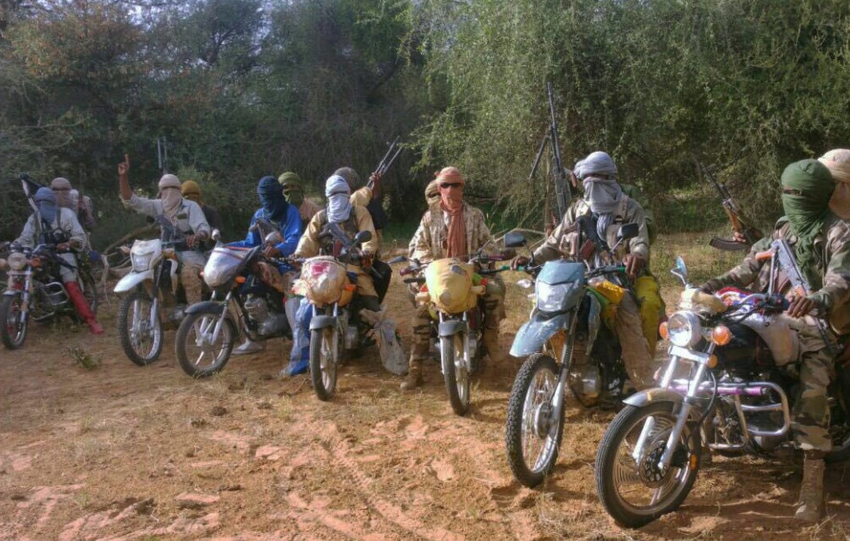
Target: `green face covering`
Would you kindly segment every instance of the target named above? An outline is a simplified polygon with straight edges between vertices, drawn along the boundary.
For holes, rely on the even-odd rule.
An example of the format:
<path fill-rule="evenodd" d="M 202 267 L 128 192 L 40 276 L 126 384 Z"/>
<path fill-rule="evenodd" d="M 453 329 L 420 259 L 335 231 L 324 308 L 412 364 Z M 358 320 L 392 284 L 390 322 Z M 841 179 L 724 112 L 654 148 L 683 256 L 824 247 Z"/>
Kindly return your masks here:
<path fill-rule="evenodd" d="M 821 233 L 828 211 L 828 203 L 835 186 L 829 170 L 817 160 L 807 159 L 789 165 L 784 171 L 781 178 L 783 192 L 781 197 L 785 213 L 791 225 L 791 231 L 798 239 L 795 249 L 798 264 L 813 286 L 820 283 L 815 266 L 814 240 Z"/>
<path fill-rule="evenodd" d="M 293 205 L 297 208 L 300 207 L 304 200 L 304 197 L 301 178 L 296 173 L 292 172 L 284 172 L 278 179 L 283 188 L 283 193 L 285 198 L 288 203 Z"/>

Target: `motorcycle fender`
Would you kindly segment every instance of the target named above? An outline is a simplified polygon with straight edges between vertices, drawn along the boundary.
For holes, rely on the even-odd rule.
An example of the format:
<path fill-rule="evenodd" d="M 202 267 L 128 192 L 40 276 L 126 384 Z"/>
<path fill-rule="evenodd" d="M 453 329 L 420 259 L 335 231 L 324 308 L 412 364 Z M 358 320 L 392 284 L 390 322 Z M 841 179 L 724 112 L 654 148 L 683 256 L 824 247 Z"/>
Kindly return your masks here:
<path fill-rule="evenodd" d="M 509 354 L 516 357 L 525 357 L 534 353 L 542 350 L 545 343 L 558 331 L 568 327 L 569 316 L 568 313 L 560 314 L 548 319 L 542 319 L 539 314 L 535 314 L 532 319 L 525 323 L 517 333 L 514 340 Z"/>
<path fill-rule="evenodd" d="M 204 301 L 197 303 L 190 306 L 185 310 L 186 314 L 207 313 L 221 313 L 223 308 L 221 302 L 211 301 Z"/>
<path fill-rule="evenodd" d="M 153 281 L 153 270 L 148 270 L 140 273 L 132 272 L 123 277 L 116 285 L 114 289 L 114 293 L 125 293 L 132 290 L 138 285 L 146 281 Z"/>
<path fill-rule="evenodd" d="M 336 325 L 337 320 L 334 316 L 326 315 L 316 315 L 311 319 L 310 324 L 310 330 L 317 330 L 321 329 L 330 328 Z"/>
<path fill-rule="evenodd" d="M 635 407 L 643 407 L 654 403 L 663 402 L 672 402 L 676 404 L 681 404 L 684 400 L 684 396 L 681 394 L 669 389 L 659 388 L 652 388 L 638 392 L 623 400 L 624 403 Z"/>
<path fill-rule="evenodd" d="M 453 336 L 459 333 L 463 333 L 465 334 L 469 332 L 468 322 L 460 320 L 448 320 L 450 321 L 445 321 L 439 324 L 438 331 L 439 337 L 448 337 Z"/>

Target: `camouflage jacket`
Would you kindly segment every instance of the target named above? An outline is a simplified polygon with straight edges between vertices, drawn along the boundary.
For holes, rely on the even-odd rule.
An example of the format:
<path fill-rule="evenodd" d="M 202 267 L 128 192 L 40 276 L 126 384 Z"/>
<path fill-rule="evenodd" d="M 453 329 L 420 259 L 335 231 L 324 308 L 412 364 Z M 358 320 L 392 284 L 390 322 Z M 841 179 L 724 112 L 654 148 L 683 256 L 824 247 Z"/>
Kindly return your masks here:
<path fill-rule="evenodd" d="M 576 221 L 577 217 L 591 214 L 590 203 L 583 199 L 579 199 L 570 206 L 560 224 L 540 247 L 532 253 L 536 264 L 551 260 L 557 259 L 577 248 L 572 246 L 573 240 L 576 236 Z M 627 253 L 632 253 L 642 257 L 649 261 L 650 252 L 649 248 L 650 244 L 645 215 L 644 211 L 638 203 L 625 195 L 612 225 L 608 228 L 606 241 L 610 247 L 616 245 L 616 235 L 621 225 L 629 223 L 637 223 L 639 227 L 639 233 L 637 237 L 630 239 L 627 246 L 622 246 L 617 255 L 621 257 Z"/>
<path fill-rule="evenodd" d="M 814 293 L 809 296 L 817 302 L 820 308 L 826 311 L 830 324 L 839 335 L 850 334 L 850 311 L 847 304 L 850 299 L 850 224 L 830 214 L 826 219 L 822 233 L 815 239 L 815 268 L 811 274 L 819 277 L 821 283 L 811 283 Z M 793 247 L 798 240 L 790 231 L 791 226 L 787 219 L 783 217 L 778 221 L 772 234 L 753 245 L 749 253 L 742 263 L 728 272 L 708 282 L 709 289 L 716 290 L 726 286 L 734 286 L 759 291 L 766 291 L 769 285 L 770 273 L 769 260 L 759 261 L 755 258 L 757 253 L 767 250 L 774 239 L 786 239 Z M 776 288 L 783 284 L 774 284 Z"/>
<path fill-rule="evenodd" d="M 326 210 L 322 209 L 314 215 L 301 238 L 293 256 L 299 258 L 309 258 L 320 254 L 323 250 L 323 241 L 319 238 L 324 227 L 327 223 Z M 362 253 L 375 255 L 380 247 L 370 214 L 365 207 L 353 206 L 352 209 L 354 226 L 351 230 L 362 231 L 367 230 L 371 232 L 372 238 L 362 245 Z M 348 235 L 353 239 L 353 231 L 347 231 L 346 224 L 342 225 Z"/>
<path fill-rule="evenodd" d="M 424 214 L 419 226 L 409 246 L 409 252 L 412 257 L 423 262 L 428 262 L 446 257 L 446 251 L 448 235 L 449 215 L 443 212 L 439 205 L 434 205 Z M 464 209 L 463 214 L 466 228 L 467 254 L 472 255 L 491 240 L 492 236 L 481 211 L 464 203 Z M 488 253 L 497 253 L 494 245 L 492 250 L 487 250 Z"/>

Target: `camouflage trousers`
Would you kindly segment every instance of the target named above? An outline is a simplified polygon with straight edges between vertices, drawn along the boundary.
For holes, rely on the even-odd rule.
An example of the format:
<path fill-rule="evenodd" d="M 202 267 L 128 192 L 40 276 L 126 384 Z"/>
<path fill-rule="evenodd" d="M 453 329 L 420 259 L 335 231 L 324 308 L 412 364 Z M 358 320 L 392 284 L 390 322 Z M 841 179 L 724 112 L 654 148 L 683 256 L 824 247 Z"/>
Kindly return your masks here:
<path fill-rule="evenodd" d="M 653 386 L 654 360 L 647 338 L 644 334 L 643 321 L 639 307 L 631 295 L 625 294 L 617 306 L 614 329 L 620 342 L 622 359 L 629 378 L 636 389 L 641 390 Z M 653 350 L 655 341 L 653 340 Z"/>
<path fill-rule="evenodd" d="M 204 268 L 206 261 L 204 255 L 199 252 L 192 250 L 187 250 L 176 253 L 180 263 L 179 275 L 181 283 L 183 286 L 188 306 L 201 302 L 203 281 L 199 274 Z"/>
<path fill-rule="evenodd" d="M 796 362 L 779 367 L 791 376 L 799 378 L 800 384 L 793 405 L 791 426 L 796 443 L 804 451 L 812 450 L 828 452 L 832 450 L 832 439 L 829 433 L 830 413 L 828 402 L 828 386 L 835 371 L 833 358 L 829 353 L 821 336 L 808 317 L 803 320 L 795 320 L 796 325 L 791 325 L 796 329 L 800 345 L 800 352 Z"/>
<path fill-rule="evenodd" d="M 482 298 L 484 313 L 484 334 L 498 336 L 500 322 L 505 316 L 504 300 L 505 296 L 505 285 L 501 278 L 497 275 L 488 278 Z M 423 360 L 428 358 L 430 348 L 431 326 L 431 318 L 427 305 L 416 304 L 414 299 L 415 291 L 410 288 L 408 295 L 415 305 L 415 310 L 412 320 L 412 347 L 411 358 L 417 360 Z"/>

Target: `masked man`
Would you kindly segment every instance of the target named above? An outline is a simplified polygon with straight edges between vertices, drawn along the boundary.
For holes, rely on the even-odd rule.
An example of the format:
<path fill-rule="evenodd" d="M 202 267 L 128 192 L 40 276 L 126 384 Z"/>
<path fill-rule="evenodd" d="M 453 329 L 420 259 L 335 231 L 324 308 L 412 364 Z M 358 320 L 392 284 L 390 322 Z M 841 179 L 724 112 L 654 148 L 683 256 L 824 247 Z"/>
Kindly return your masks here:
<path fill-rule="evenodd" d="M 797 443 L 804 452 L 804 471 L 796 517 L 805 522 L 819 521 L 823 511 L 823 454 L 832 450 L 832 438 L 828 431 L 830 416 L 827 388 L 834 369 L 834 360 L 810 316 L 815 310 L 820 317 L 827 317 L 833 329 L 840 334 L 850 332 L 848 326 L 837 328 L 833 318 L 841 316 L 839 308 L 850 298 L 850 226 L 829 211 L 835 184 L 828 168 L 816 160 L 803 160 L 787 166 L 781 177 L 782 199 L 785 216 L 778 221 L 772 235 L 755 244 L 749 254 L 739 266 L 701 286 L 702 291 L 714 292 L 725 286 L 735 286 L 763 292 L 769 288 L 770 264 L 755 257 L 757 253 L 768 249 L 773 239 L 786 239 L 793 247 L 798 266 L 808 279 L 813 292 L 803 297 L 793 297 L 787 311 L 792 329 L 796 332 L 800 347 L 797 358 L 782 367 L 791 376 L 799 377 L 801 385 L 793 409 L 792 429 Z"/>
<path fill-rule="evenodd" d="M 446 167 L 438 173 L 436 179 L 440 196 L 439 202 L 431 206 L 423 217 L 411 243 L 414 247 L 412 257 L 424 263 L 440 259 L 456 257 L 467 259 L 493 240 L 485 221 L 483 212 L 463 202 L 465 180 L 455 167 Z M 501 278 L 496 275 L 487 280 L 483 297 L 484 314 L 483 344 L 493 362 L 501 361 L 502 355 L 499 340 L 499 323 L 504 317 L 504 302 L 505 288 Z M 430 343 L 430 318 L 427 307 L 419 306 L 416 310 L 412 321 L 413 343 L 407 378 L 402 384 L 402 389 L 412 389 L 422 384 L 422 362 L 428 358 Z"/>
<path fill-rule="evenodd" d="M 73 189 L 69 180 L 63 177 L 56 177 L 51 183 L 50 188 L 56 196 L 58 207 L 71 209 L 77 215 L 78 220 L 85 230 L 90 231 L 97 225 L 93 214 L 93 209 L 91 203 L 91 199 L 86 196 L 80 200 L 79 191 Z"/>
<path fill-rule="evenodd" d="M 440 201 L 439 183 L 435 178 L 425 187 L 425 200 L 427 209 L 431 210 L 435 205 L 439 205 Z M 410 240 L 408 248 L 408 258 L 413 258 L 416 250 L 416 245 L 417 239 L 414 235 Z"/>
<path fill-rule="evenodd" d="M 311 220 L 321 209 L 320 206 L 306 198 L 304 193 L 303 184 L 300 176 L 293 172 L 284 172 L 278 179 L 283 191 L 283 195 L 288 203 L 298 209 L 301 217 L 304 230 Z"/>
<path fill-rule="evenodd" d="M 125 156 L 125 162 L 118 165 L 121 200 L 124 206 L 144 215 L 153 217 L 164 215 L 184 236 L 189 249 L 178 251 L 177 254 L 180 265 L 180 278 L 189 305 L 201 302 L 202 280 L 199 275 L 205 265 L 205 258 L 197 248 L 210 237 L 210 228 L 202 209 L 197 203 L 183 198 L 181 183 L 175 175 L 169 174 L 163 175 L 158 184 L 159 198 L 154 200 L 141 197 L 132 192 L 128 176 L 130 167 L 129 158 Z"/>
<path fill-rule="evenodd" d="M 207 222 L 211 229 L 215 229 L 222 230 L 223 224 L 219 213 L 216 208 L 204 202 L 202 196 L 200 186 L 193 180 L 185 180 L 181 186 L 181 192 L 184 199 L 194 202 L 200 206 L 203 212 Z M 212 249 L 208 245 L 207 248 Z"/>
<path fill-rule="evenodd" d="M 351 205 L 366 207 L 372 218 L 375 229 L 377 233 L 379 244 L 382 237 L 382 231 L 387 221 L 386 215 L 381 205 L 381 176 L 373 173 L 370 177 L 370 184 L 365 186 L 360 186 L 361 182 L 359 174 L 353 168 L 347 167 L 343 167 L 336 170 L 333 174 L 343 177 L 347 182 L 352 193 L 350 199 Z"/>
<path fill-rule="evenodd" d="M 561 223 L 541 247 L 534 252 L 531 260 L 524 257 L 515 258 L 512 266 L 536 265 L 562 257 L 565 251 L 575 256 L 582 247 L 573 246 L 579 217 L 589 217 L 595 226 L 597 235 L 611 248 L 616 244 L 616 234 L 622 224 L 636 223 L 639 227 L 638 235 L 620 246 L 615 256 L 622 259 L 629 275 L 635 279 L 634 289 L 637 301 L 627 294 L 622 299 L 616 309 L 615 329 L 621 344 L 623 361 L 633 385 L 639 390 L 653 385 L 653 361 L 660 315 L 663 308 L 657 281 L 648 271 L 650 244 L 644 211 L 637 202 L 624 195 L 616 181 L 617 167 L 606 152 L 594 152 L 585 159 L 577 163 L 574 172 L 584 186 L 584 197 L 575 202 L 567 211 Z"/>
<path fill-rule="evenodd" d="M 76 216 L 72 210 L 57 206 L 55 193 L 50 188 L 39 188 L 33 198 L 39 213 L 34 213 L 29 217 L 21 234 L 15 242 L 23 246 L 33 248 L 42 243 L 52 244 L 50 239 L 61 234 L 65 241 L 54 245 L 58 256 L 70 266 L 60 265 L 59 270 L 61 279 L 78 314 L 88 325 L 93 334 L 102 334 L 103 330 L 87 302 L 78 282 L 77 259 L 74 252 L 84 249 L 87 241 L 85 233 Z"/>

